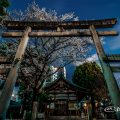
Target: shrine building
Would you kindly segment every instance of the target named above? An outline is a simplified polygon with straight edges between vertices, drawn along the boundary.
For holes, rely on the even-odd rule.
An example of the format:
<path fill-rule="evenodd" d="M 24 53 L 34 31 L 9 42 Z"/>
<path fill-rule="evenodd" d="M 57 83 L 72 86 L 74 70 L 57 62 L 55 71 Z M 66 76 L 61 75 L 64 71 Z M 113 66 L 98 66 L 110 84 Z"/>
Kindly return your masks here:
<path fill-rule="evenodd" d="M 45 87 L 44 88 L 44 89 L 48 96 L 48 101 L 45 108 L 45 114 L 49 116 L 80 116 L 81 112 L 80 111 L 80 107 L 79 103 L 88 93 L 89 92 L 85 89 L 76 85 L 73 83 L 72 83 L 64 78 L 65 77 L 60 77 L 60 78 L 56 80 L 50 84 Z"/>

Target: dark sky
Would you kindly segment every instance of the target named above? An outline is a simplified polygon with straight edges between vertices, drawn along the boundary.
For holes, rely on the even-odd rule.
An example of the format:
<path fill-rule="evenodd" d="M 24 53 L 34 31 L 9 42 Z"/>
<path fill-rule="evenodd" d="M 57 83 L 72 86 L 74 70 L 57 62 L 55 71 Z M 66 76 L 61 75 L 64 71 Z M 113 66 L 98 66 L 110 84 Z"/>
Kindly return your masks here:
<path fill-rule="evenodd" d="M 118 22 L 116 26 L 115 27 L 116 30 L 120 31 L 120 24 L 119 26 L 120 18 L 120 0 L 36 0 L 36 1 L 42 9 L 42 7 L 45 7 L 47 9 L 49 9 L 56 10 L 56 11 L 58 14 L 59 15 L 70 12 L 74 12 L 75 15 L 79 17 L 79 19 L 85 19 L 83 20 L 90 19 L 97 19 L 114 18 L 118 18 Z M 106 42 L 106 44 L 104 44 L 105 51 L 108 53 L 120 53 L 120 39 L 119 41 L 120 36 L 116 37 L 110 37 L 106 39 L 104 38 Z M 17 9 L 25 10 L 28 5 L 29 4 L 34 0 L 9 0 L 11 1 L 11 5 L 9 9 L 12 10 Z"/>
<path fill-rule="evenodd" d="M 98 19 L 113 18 L 117 18 L 118 20 L 118 21 L 117 25 L 113 28 L 120 32 L 120 18 L 120 0 L 36 0 L 36 4 L 37 2 L 41 8 L 44 7 L 47 9 L 57 10 L 55 11 L 60 15 L 65 13 L 74 12 L 76 16 L 80 17 L 78 18 L 81 19 L 87 20 L 90 19 Z M 120 54 L 120 36 L 116 36 L 118 37 L 110 37 L 104 38 L 104 40 L 105 44 L 103 45 L 106 53 L 113 54 Z M 9 0 L 11 1 L 11 5 L 9 9 L 10 10 L 18 9 L 25 10 L 28 5 L 29 4 L 34 0 Z M 70 65 L 69 68 L 70 69 Z M 70 72 L 72 71 L 68 71 Z"/>
<path fill-rule="evenodd" d="M 120 0 L 36 0 L 36 1 L 40 6 L 41 7 L 46 7 L 48 9 L 52 9 L 56 10 L 59 14 L 62 14 L 68 12 L 75 12 L 76 15 L 79 16 L 80 19 L 92 19 L 105 18 L 118 17 L 116 18 L 120 17 Z M 27 5 L 33 1 L 34 0 L 10 0 L 11 2 L 11 9 L 25 9 Z"/>

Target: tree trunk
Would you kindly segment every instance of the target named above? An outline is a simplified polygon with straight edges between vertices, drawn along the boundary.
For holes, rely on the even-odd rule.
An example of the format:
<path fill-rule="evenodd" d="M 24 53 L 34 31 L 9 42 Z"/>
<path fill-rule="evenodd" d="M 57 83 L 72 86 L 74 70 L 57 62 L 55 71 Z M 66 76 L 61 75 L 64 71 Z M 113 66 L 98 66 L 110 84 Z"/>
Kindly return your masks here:
<path fill-rule="evenodd" d="M 38 108 L 38 101 L 33 101 L 32 116 L 31 120 L 36 120 L 37 116 Z"/>
<path fill-rule="evenodd" d="M 36 120 L 38 110 L 38 106 L 37 93 L 36 84 L 33 90 L 33 94 L 32 107 L 32 115 L 31 120 Z"/>

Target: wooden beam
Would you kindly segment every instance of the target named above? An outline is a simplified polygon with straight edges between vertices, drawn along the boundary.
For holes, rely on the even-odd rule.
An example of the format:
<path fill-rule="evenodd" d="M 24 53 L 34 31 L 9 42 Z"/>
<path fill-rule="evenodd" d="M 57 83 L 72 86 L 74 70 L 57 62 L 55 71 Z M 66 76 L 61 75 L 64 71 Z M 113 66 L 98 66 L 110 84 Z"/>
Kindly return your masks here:
<path fill-rule="evenodd" d="M 0 75 L 9 73 L 10 69 L 11 68 L 5 68 L 7 69 L 3 68 L 1 69 L 0 70 Z"/>
<path fill-rule="evenodd" d="M 11 63 L 10 58 L 2 56 L 0 56 L 0 64 L 11 64 L 12 62 Z"/>
<path fill-rule="evenodd" d="M 3 56 L 0 56 L 0 61 L 2 62 L 7 61 L 8 58 Z"/>
<path fill-rule="evenodd" d="M 120 66 L 111 66 L 112 71 L 115 72 L 120 72 Z"/>
<path fill-rule="evenodd" d="M 51 32 L 47 32 L 43 31 L 37 32 L 31 32 L 29 33 L 29 37 L 86 37 L 84 36 L 88 37 L 92 36 L 90 31 L 88 30 L 83 31 L 77 30 L 69 30 L 71 31 L 56 32 L 57 31 Z M 2 35 L 2 37 L 7 38 L 12 38 L 21 37 L 23 34 L 23 32 L 4 32 Z M 99 31 L 97 32 L 99 36 L 114 36 L 118 35 L 118 32 L 113 30 L 114 31 Z"/>
<path fill-rule="evenodd" d="M 111 18 L 113 19 L 108 19 L 92 20 L 88 20 L 72 21 L 68 21 L 64 22 L 58 21 L 49 21 L 51 22 L 45 21 L 39 21 L 41 22 L 37 21 L 39 22 L 35 21 L 4 21 L 4 25 L 9 29 L 22 30 L 27 26 L 29 26 L 33 29 L 38 29 L 40 30 L 45 29 L 49 30 L 48 29 L 56 30 L 59 27 L 61 27 L 65 29 L 77 29 L 82 28 L 80 29 L 85 29 L 89 28 L 90 25 L 94 25 L 97 28 L 109 28 L 116 24 L 117 20 L 116 18 Z"/>
<path fill-rule="evenodd" d="M 109 62 L 120 62 L 120 54 L 110 54 L 112 55 L 107 55 L 107 57 L 103 58 L 104 61 Z"/>

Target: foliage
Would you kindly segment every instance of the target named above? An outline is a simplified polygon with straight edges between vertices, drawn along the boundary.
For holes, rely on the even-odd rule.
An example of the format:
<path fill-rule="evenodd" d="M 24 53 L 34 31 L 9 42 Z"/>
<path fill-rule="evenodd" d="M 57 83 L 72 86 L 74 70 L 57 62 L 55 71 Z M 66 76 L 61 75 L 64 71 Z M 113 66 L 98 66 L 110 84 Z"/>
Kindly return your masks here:
<path fill-rule="evenodd" d="M 1 0 L 0 2 L 0 6 L 3 7 L 5 7 L 6 8 L 10 6 L 10 4 L 8 0 Z"/>
<path fill-rule="evenodd" d="M 31 90 L 25 86 L 23 86 L 25 85 L 20 83 L 19 86 L 19 93 L 18 91 L 19 98 L 21 102 L 22 105 L 25 106 L 29 106 L 29 110 L 31 106 L 30 106 L 32 103 L 32 98 L 33 94 L 32 90 Z"/>
<path fill-rule="evenodd" d="M 29 111 L 30 112 L 26 112 L 26 118 L 25 116 L 26 120 L 30 120 L 32 115 L 33 114 Z"/>
<path fill-rule="evenodd" d="M 91 90 L 91 93 L 98 98 L 99 98 L 103 97 L 101 98 L 107 97 L 107 93 L 106 88 L 104 81 L 104 78 L 100 68 L 95 62 L 87 62 L 77 67 L 74 73 L 73 78 L 73 82 L 78 85 Z"/>
<path fill-rule="evenodd" d="M 38 4 L 35 3 L 37 2 L 32 2 L 32 3 L 28 5 L 27 9 L 24 11 L 18 10 L 20 11 L 13 10 L 15 11 L 11 12 L 9 19 L 14 20 L 29 21 L 64 21 L 68 20 L 67 21 L 71 20 L 74 21 L 78 20 L 78 17 L 75 16 L 74 13 L 67 13 L 63 15 L 58 15 L 56 11 L 54 10 L 48 10 L 45 8 L 40 8 Z"/>
<path fill-rule="evenodd" d="M 89 51 L 90 51 L 92 43 L 90 38 L 70 37 L 48 37 L 46 38 L 43 37 L 39 38 L 34 38 L 30 39 L 26 50 L 25 56 L 22 63 L 20 70 L 21 74 L 22 77 L 19 80 L 24 83 L 24 84 L 29 86 L 29 88 L 35 88 L 37 93 L 38 92 L 39 92 L 44 81 L 44 80 L 48 78 L 51 74 L 49 70 L 49 66 L 54 65 L 60 67 L 66 66 L 72 62 L 77 61 L 84 61 L 87 56 Z M 30 4 L 24 12 L 20 11 L 17 11 L 11 12 L 10 16 L 6 19 L 11 20 L 15 20 L 34 21 L 64 21 L 77 20 L 78 17 L 74 17 L 76 16 L 72 13 L 67 13 L 63 15 L 57 15 L 57 13 L 53 10 L 46 10 L 45 8 L 41 8 L 34 2 Z M 15 54 L 19 41 L 17 40 L 11 40 L 9 49 L 6 49 L 7 53 L 10 49 L 12 55 Z M 8 40 L 7 38 L 6 42 Z"/>
<path fill-rule="evenodd" d="M 3 56 L 10 54 L 9 53 L 9 49 L 6 43 L 1 43 L 0 46 L 0 55 Z"/>
<path fill-rule="evenodd" d="M 35 99 L 40 97 L 39 96 L 42 90 L 42 86 L 44 82 L 44 80 L 48 78 L 51 74 L 49 70 L 50 66 L 53 65 L 60 67 L 66 66 L 72 62 L 76 61 L 80 61 L 83 62 L 86 58 L 91 48 L 91 40 L 90 38 L 70 37 L 48 37 L 44 38 L 44 37 L 39 38 L 35 37 L 37 38 L 30 38 L 22 63 L 20 67 L 20 73 L 18 77 L 18 79 L 23 86 L 22 87 L 20 92 L 23 105 L 26 107 L 25 105 L 29 105 L 28 112 L 31 107 L 32 103 Z M 57 13 L 53 10 L 46 10 L 45 8 L 41 8 L 34 2 L 29 5 L 25 11 L 17 11 L 11 12 L 9 16 L 5 19 L 10 20 L 31 21 L 73 21 L 78 20 L 78 17 L 75 17 L 73 13 L 67 13 L 63 15 L 57 15 Z M 5 52 L 6 56 L 8 51 L 12 51 L 10 56 L 14 56 L 15 52 L 20 41 L 21 40 L 11 40 L 10 45 L 11 46 L 7 46 L 8 43 L 6 41 L 6 48 L 5 48 L 7 52 Z M 46 95 L 45 97 L 44 95 L 39 98 L 41 99 L 46 99 Z M 0 50 L 4 50 L 4 46 L 3 48 Z M 52 31 L 56 31 L 58 30 L 54 30 Z"/>
<path fill-rule="evenodd" d="M 7 14 L 6 9 L 6 8 L 10 6 L 10 4 L 8 0 L 0 0 L 0 16 L 4 16 Z M 1 18 L 2 17 L 0 17 L 0 18 Z"/>
<path fill-rule="evenodd" d="M 41 93 L 38 97 L 39 104 L 40 103 L 42 103 L 47 101 L 48 100 L 48 96 L 47 93 L 43 92 L 41 92 Z"/>
<path fill-rule="evenodd" d="M 19 88 L 19 94 L 18 92 L 19 98 L 23 107 L 23 109 L 28 109 L 26 110 L 30 111 L 32 107 L 33 97 L 33 93 L 32 89 L 28 88 L 26 90 L 26 86 L 23 86 L 25 85 L 20 83 Z M 40 110 L 43 109 L 44 105 L 47 101 L 48 100 L 48 96 L 45 92 L 41 92 L 41 93 L 37 95 L 37 99 L 36 99 L 39 103 Z"/>
<path fill-rule="evenodd" d="M 2 16 L 6 14 L 5 9 L 6 8 L 0 7 L 0 16 Z"/>
<path fill-rule="evenodd" d="M 67 65 L 75 61 L 79 61 L 83 62 L 86 58 L 88 54 L 88 53 L 91 49 L 91 44 L 92 46 L 91 40 L 90 38 L 70 37 L 43 37 L 39 38 L 30 38 L 25 54 L 24 58 L 20 67 L 20 73 L 18 77 L 18 80 L 23 86 L 22 94 L 20 94 L 24 96 L 20 98 L 25 102 L 23 103 L 31 104 L 31 100 L 35 97 L 33 96 L 39 96 L 39 92 L 40 93 L 45 79 L 48 79 L 49 76 L 51 76 L 50 69 L 49 69 L 51 65 L 56 65 L 54 66 L 62 67 Z M 57 15 L 57 13 L 53 10 L 46 10 L 45 8 L 41 8 L 34 2 L 29 5 L 25 11 L 15 11 L 10 14 L 7 19 L 10 20 L 32 21 L 67 21 L 74 20 L 74 21 L 78 19 L 78 17 L 75 17 L 73 13 L 67 13 L 63 15 Z M 5 46 L 5 55 L 8 55 L 8 51 L 10 51 L 11 56 L 14 56 L 17 49 L 18 43 L 19 45 L 19 40 L 7 39 L 5 40 L 10 42 L 4 42 Z M 4 50 L 4 47 L 0 46 L 0 51 Z M 29 92 L 30 90 L 30 94 L 26 94 Z"/>

